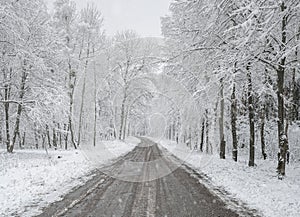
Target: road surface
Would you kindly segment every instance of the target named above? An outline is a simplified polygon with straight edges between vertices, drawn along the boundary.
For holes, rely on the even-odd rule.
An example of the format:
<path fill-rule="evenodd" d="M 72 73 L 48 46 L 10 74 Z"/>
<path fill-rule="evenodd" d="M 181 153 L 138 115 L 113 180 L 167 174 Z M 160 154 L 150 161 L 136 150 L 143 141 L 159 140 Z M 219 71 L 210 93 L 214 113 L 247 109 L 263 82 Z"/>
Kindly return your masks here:
<path fill-rule="evenodd" d="M 218 217 L 255 216 L 246 210 L 237 212 L 230 210 L 224 202 L 214 194 L 209 191 L 205 186 L 199 183 L 199 177 L 195 176 L 188 171 L 186 166 L 180 164 L 168 153 L 153 142 L 147 139 L 142 139 L 142 142 L 131 152 L 116 162 L 112 165 L 100 169 L 95 177 L 85 185 L 75 190 L 69 194 L 61 201 L 53 204 L 44 210 L 40 217 L 55 216 L 82 217 L 178 217 Z"/>

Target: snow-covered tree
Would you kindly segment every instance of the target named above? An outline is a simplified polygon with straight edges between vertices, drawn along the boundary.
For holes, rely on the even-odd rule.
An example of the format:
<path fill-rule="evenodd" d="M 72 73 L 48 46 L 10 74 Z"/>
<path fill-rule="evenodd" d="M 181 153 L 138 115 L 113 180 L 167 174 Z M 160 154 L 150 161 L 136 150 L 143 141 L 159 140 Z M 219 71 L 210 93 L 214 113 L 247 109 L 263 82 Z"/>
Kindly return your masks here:
<path fill-rule="evenodd" d="M 231 1 L 179 0 L 171 3 L 171 15 L 162 18 L 162 30 L 166 39 L 167 51 L 169 55 L 167 66 L 164 71 L 189 88 L 197 100 L 203 117 L 207 108 L 210 114 L 215 114 L 219 116 L 219 123 L 217 128 L 217 119 L 210 124 L 213 129 L 219 128 L 219 150 L 221 158 L 225 158 L 225 137 L 228 133 L 227 127 L 230 119 L 231 124 L 232 144 L 231 148 L 233 160 L 237 161 L 239 143 L 238 138 L 249 138 L 249 166 L 255 166 L 256 128 L 260 126 L 262 157 L 267 158 L 265 139 L 266 122 L 278 122 L 279 160 L 278 170 L 280 175 L 284 175 L 284 167 L 288 150 L 287 140 L 288 124 L 299 111 L 291 106 L 290 102 L 297 98 L 294 93 L 296 86 L 296 78 L 298 73 L 299 19 L 299 2 L 286 0 L 280 1 L 263 1 L 255 0 Z M 245 122 L 248 118 L 249 135 L 242 134 L 242 127 L 239 123 Z M 199 124 L 200 128 L 196 130 L 203 132 L 203 124 Z M 208 97 L 210 103 L 200 103 Z M 259 125 L 255 124 L 257 118 L 261 120 Z M 210 88 L 219 91 L 210 92 Z M 274 114 L 277 109 L 278 115 Z M 287 84 L 284 80 L 290 81 Z"/>

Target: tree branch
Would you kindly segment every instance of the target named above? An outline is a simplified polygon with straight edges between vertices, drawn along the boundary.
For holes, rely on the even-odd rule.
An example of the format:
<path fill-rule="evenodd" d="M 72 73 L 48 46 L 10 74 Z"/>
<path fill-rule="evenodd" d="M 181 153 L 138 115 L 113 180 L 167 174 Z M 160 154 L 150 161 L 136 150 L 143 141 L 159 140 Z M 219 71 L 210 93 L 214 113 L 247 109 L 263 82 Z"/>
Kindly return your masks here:
<path fill-rule="evenodd" d="M 33 101 L 23 101 L 21 102 L 13 100 L 0 100 L 0 103 L 7 104 L 5 103 L 16 104 L 20 105 L 25 104 L 36 103 L 36 101 L 31 100 Z"/>

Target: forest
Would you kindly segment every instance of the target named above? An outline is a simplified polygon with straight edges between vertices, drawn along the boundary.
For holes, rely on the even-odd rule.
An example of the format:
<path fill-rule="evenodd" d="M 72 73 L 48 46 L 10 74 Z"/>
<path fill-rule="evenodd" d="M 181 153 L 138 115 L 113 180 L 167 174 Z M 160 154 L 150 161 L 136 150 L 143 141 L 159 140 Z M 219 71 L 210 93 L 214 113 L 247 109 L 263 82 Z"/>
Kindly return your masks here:
<path fill-rule="evenodd" d="M 113 36 L 107 35 L 103 25 L 105 18 L 96 6 L 90 2 L 85 8 L 78 10 L 73 0 L 56 0 L 52 11 L 48 8 L 43 0 L 0 0 L 0 71 L 0 137 L 1 147 L 11 153 L 18 149 L 77 149 L 83 146 L 96 146 L 100 140 L 123 140 L 128 136 L 161 136 L 210 155 L 218 154 L 221 159 L 230 158 L 234 161 L 247 155 L 249 167 L 256 167 L 256 159 L 270 159 L 279 162 L 276 169 L 280 180 L 286 175 L 285 167 L 289 162 L 300 162 L 300 50 L 300 2 L 296 0 L 174 0 L 170 5 L 170 13 L 161 18 L 162 38 L 142 37 L 132 30 L 122 30 Z M 148 119 L 155 120 L 156 124 Z"/>

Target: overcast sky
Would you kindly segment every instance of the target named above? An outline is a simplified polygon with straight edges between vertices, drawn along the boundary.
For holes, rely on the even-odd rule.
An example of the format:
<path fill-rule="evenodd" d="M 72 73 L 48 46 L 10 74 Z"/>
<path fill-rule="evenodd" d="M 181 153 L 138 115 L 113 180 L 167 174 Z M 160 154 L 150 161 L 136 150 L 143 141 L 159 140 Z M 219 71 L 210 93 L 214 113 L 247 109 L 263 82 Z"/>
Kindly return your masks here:
<path fill-rule="evenodd" d="M 102 13 L 103 13 L 105 21 L 104 22 L 106 32 L 110 35 L 114 34 L 117 30 L 131 29 L 135 30 L 139 35 L 144 36 L 155 36 L 153 37 L 161 36 L 160 21 L 160 17 L 166 15 L 168 12 L 169 5 L 172 0 L 94 0 L 94 2 Z M 76 3 L 78 8 L 82 8 L 88 2 L 92 2 L 89 0 L 74 0 Z M 56 0 L 48 0 L 49 3 Z"/>

